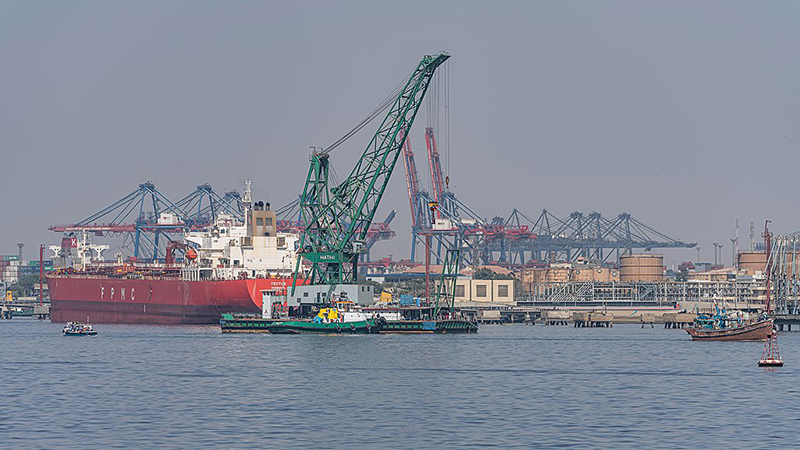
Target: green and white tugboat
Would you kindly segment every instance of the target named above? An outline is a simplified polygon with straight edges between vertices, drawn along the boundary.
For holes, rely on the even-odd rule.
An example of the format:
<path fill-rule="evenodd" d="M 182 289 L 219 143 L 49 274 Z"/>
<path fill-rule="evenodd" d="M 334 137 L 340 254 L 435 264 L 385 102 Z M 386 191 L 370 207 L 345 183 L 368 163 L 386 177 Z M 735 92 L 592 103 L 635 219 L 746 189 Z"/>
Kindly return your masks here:
<path fill-rule="evenodd" d="M 368 334 L 378 332 L 379 328 L 374 318 L 368 317 L 362 310 L 360 306 L 344 296 L 334 302 L 332 306 L 320 309 L 317 315 L 312 320 L 277 320 L 266 327 L 268 332 L 275 334 L 320 333 L 331 334 L 340 334 L 344 333 L 357 334 Z"/>
<path fill-rule="evenodd" d="M 261 317 L 253 315 L 223 314 L 220 322 L 222 333 L 254 333 L 297 334 L 309 333 L 320 334 L 364 334 L 377 333 L 380 327 L 379 322 L 373 317 L 368 316 L 359 305 L 348 299 L 346 293 L 342 292 L 331 304 L 322 308 L 311 318 L 271 318 L 269 313 Z"/>

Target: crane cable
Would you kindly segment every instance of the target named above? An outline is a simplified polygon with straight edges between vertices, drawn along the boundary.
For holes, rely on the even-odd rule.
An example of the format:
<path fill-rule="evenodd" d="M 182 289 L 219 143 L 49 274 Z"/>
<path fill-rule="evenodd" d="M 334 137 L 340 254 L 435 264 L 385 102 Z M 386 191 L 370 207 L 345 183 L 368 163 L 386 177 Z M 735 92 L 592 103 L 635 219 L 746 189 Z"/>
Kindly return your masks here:
<path fill-rule="evenodd" d="M 413 76 L 418 71 L 415 69 L 410 72 L 384 100 L 357 125 L 343 136 L 322 151 L 323 154 L 328 154 L 357 133 L 376 118 L 384 112 L 396 101 L 398 96 L 403 90 Z"/>

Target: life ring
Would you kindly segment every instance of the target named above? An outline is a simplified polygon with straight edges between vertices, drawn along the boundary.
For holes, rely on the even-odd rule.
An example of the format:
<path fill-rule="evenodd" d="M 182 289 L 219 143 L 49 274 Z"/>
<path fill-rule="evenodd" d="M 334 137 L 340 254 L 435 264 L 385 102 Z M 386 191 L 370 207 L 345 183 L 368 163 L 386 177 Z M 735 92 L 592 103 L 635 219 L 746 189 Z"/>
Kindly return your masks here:
<path fill-rule="evenodd" d="M 356 326 L 353 324 L 351 324 L 350 327 L 351 332 L 354 333 L 356 332 Z"/>

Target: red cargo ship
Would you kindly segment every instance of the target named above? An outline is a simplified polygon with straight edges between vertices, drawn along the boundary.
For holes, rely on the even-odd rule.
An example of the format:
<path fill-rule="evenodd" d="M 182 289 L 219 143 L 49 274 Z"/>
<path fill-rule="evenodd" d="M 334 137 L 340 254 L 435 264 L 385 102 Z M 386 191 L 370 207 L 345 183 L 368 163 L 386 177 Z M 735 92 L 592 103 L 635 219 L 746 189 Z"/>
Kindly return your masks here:
<path fill-rule="evenodd" d="M 113 264 L 88 260 L 93 253 L 88 249 L 101 247 L 87 244 L 85 234 L 82 242 L 76 242 L 79 261 L 74 261 L 73 268 L 57 270 L 46 275 L 51 299 L 51 319 L 55 322 L 126 323 L 151 324 L 217 324 L 222 313 L 261 313 L 261 290 L 274 290 L 281 296 L 293 282 L 292 271 L 295 266 L 298 234 L 277 232 L 275 212 L 264 208 L 264 204 L 259 202 L 245 212 L 244 224 L 229 216 L 221 215 L 208 230 L 188 232 L 184 236 L 184 242 L 171 242 L 167 248 L 165 262 L 154 264 L 124 264 L 121 260 Z M 174 253 L 183 250 L 185 262 L 175 263 Z"/>
<path fill-rule="evenodd" d="M 218 324 L 221 314 L 229 312 L 246 313 L 261 313 L 261 290 L 274 290 L 282 295 L 292 283 L 292 278 L 266 278 L 186 281 L 178 277 L 143 277 L 139 279 L 129 279 L 100 275 L 64 274 L 49 274 L 47 280 L 51 298 L 51 319 L 55 322 L 83 321 L 89 323 L 187 324 Z"/>

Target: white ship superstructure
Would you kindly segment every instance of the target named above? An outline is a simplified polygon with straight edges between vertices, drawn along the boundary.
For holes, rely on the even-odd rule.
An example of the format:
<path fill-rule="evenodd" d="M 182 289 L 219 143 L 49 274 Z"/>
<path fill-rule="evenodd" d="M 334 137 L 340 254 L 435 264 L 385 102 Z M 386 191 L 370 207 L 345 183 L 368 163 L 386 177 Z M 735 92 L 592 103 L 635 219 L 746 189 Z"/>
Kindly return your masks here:
<path fill-rule="evenodd" d="M 182 271 L 184 279 L 225 279 L 246 278 L 289 277 L 293 274 L 296 263 L 296 251 L 299 244 L 299 234 L 278 232 L 276 213 L 262 202 L 251 203 L 248 183 L 243 202 L 245 206 L 244 223 L 229 215 L 219 214 L 213 225 L 206 230 L 186 233 L 184 237 L 185 242 L 193 247 L 197 253 L 196 258 L 188 263 Z"/>
<path fill-rule="evenodd" d="M 236 278 L 257 278 L 283 276 L 290 276 L 293 272 L 296 262 L 296 248 L 299 242 L 299 236 L 295 234 L 276 232 L 276 214 L 256 204 L 253 210 L 247 212 L 248 218 L 245 224 L 238 223 L 232 216 L 220 215 L 212 227 L 205 231 L 189 232 L 184 236 L 184 240 L 195 248 L 197 255 L 196 260 L 183 269 L 185 276 L 197 271 L 196 277 L 205 278 L 229 279 Z"/>

